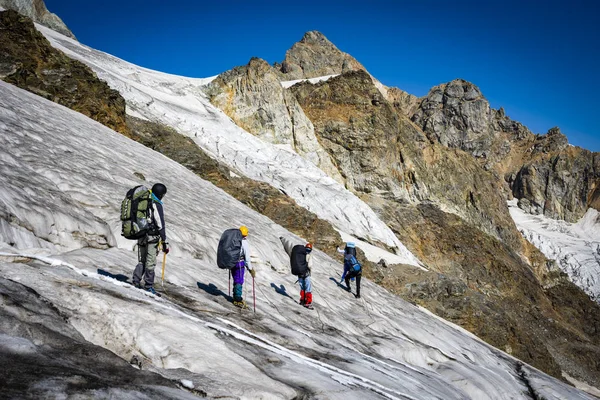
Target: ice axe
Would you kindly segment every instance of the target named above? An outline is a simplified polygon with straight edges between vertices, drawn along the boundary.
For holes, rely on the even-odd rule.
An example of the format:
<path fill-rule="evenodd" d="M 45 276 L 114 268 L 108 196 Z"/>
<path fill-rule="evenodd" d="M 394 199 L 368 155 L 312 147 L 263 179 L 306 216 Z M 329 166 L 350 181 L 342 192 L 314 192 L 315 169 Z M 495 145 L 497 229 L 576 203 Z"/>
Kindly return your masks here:
<path fill-rule="evenodd" d="M 163 255 L 162 269 L 161 280 L 163 288 L 164 288 L 164 276 L 165 272 L 166 260 L 167 255 L 165 252 Z"/>

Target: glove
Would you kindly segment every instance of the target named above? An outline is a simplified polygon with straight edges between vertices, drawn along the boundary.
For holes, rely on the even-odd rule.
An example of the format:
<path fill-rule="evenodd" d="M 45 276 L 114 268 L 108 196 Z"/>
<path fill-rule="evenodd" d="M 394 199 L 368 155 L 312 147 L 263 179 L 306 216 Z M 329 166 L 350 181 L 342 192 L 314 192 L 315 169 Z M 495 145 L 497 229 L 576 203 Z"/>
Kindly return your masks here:
<path fill-rule="evenodd" d="M 252 270 L 249 270 L 250 275 L 251 273 L 252 278 L 255 278 L 256 274 L 256 271 L 254 269 L 250 269 Z"/>
<path fill-rule="evenodd" d="M 168 242 L 163 242 L 162 247 L 163 252 L 166 254 L 168 254 L 170 250 L 168 244 L 169 246 Z"/>

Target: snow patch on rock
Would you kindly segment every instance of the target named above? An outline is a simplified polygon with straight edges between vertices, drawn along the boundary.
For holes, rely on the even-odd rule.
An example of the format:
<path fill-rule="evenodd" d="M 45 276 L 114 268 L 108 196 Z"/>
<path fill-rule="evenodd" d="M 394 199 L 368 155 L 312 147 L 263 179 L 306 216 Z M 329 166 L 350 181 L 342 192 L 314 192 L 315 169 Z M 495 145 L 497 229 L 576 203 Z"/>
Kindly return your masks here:
<path fill-rule="evenodd" d="M 298 83 L 307 81 L 311 83 L 312 84 L 317 84 L 315 83 L 326 81 L 333 77 L 339 76 L 339 74 L 335 74 L 333 75 L 329 75 L 318 77 L 306 79 L 301 79 L 286 81 L 282 81 L 281 83 L 282 87 L 287 88 L 288 88 Z"/>

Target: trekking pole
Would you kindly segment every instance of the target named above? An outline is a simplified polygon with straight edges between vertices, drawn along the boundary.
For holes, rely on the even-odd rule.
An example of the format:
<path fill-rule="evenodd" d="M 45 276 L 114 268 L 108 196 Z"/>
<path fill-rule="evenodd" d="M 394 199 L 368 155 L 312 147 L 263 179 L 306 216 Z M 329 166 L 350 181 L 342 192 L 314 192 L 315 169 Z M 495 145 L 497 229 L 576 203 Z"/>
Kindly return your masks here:
<path fill-rule="evenodd" d="M 256 311 L 256 304 L 255 287 L 255 279 L 253 276 L 253 300 L 254 310 L 254 314 Z"/>
<path fill-rule="evenodd" d="M 228 271 L 229 280 L 228 289 L 228 296 L 231 297 L 231 271 Z"/>

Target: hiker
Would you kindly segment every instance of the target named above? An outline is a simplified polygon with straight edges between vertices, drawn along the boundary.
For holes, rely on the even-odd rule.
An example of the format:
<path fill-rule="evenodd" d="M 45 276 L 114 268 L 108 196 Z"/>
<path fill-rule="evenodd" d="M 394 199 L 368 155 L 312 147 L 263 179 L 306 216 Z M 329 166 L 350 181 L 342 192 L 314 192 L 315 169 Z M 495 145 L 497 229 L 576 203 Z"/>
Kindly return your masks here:
<path fill-rule="evenodd" d="M 250 258 L 250 248 L 248 238 L 248 227 L 242 226 L 238 229 L 228 229 L 222 234 L 217 251 L 217 263 L 220 269 L 229 269 L 229 273 L 234 282 L 233 289 L 233 304 L 238 307 L 243 308 L 247 308 L 246 303 L 243 299 L 243 288 L 245 271 L 246 267 L 254 280 L 256 273 L 252 266 Z"/>
<path fill-rule="evenodd" d="M 136 288 L 142 288 L 151 293 L 157 295 L 153 286 L 155 277 L 155 266 L 160 243 L 162 243 L 162 250 L 165 254 L 169 254 L 169 248 L 166 236 L 164 216 L 162 199 L 167 192 L 166 186 L 161 183 L 157 183 L 151 186 L 147 220 L 149 224 L 148 228 L 143 236 L 139 238 L 137 243 L 138 249 L 138 262 L 133 273 L 133 283 Z M 142 276 L 144 280 L 144 286 L 141 285 Z"/>
<path fill-rule="evenodd" d="M 361 264 L 357 261 L 356 256 L 356 250 L 354 242 L 347 242 L 344 250 L 337 248 L 338 253 L 344 254 L 344 270 L 340 281 L 345 281 L 347 291 L 351 292 L 350 280 L 354 281 L 356 278 L 356 293 L 355 297 L 360 299 L 360 286 L 362 274 L 362 268 Z"/>
<path fill-rule="evenodd" d="M 292 274 L 298 276 L 298 280 L 300 287 L 300 304 L 308 308 L 312 308 L 312 304 L 313 300 L 312 295 L 312 289 L 310 276 L 311 272 L 312 246 L 310 242 L 303 245 L 299 244 L 295 245 L 289 240 L 283 237 L 279 237 L 282 243 L 286 252 L 290 257 L 291 270 Z"/>

